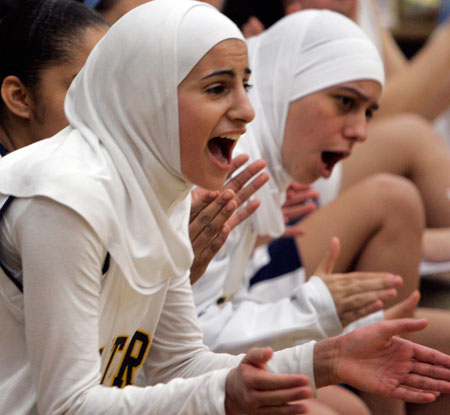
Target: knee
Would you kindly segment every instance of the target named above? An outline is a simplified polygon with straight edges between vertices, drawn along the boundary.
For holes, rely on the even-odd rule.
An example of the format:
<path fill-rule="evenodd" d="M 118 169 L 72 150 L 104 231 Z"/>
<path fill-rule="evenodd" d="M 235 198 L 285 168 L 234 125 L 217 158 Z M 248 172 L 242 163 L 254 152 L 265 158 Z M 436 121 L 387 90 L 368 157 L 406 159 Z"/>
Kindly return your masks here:
<path fill-rule="evenodd" d="M 416 150 L 418 145 L 422 144 L 426 145 L 429 139 L 438 138 L 438 136 L 432 124 L 424 117 L 418 114 L 412 113 L 402 113 L 386 120 L 386 123 L 390 123 L 389 127 L 394 134 L 403 137 L 411 142 L 415 142 Z"/>
<path fill-rule="evenodd" d="M 407 221 L 410 226 L 414 226 L 421 232 L 425 225 L 425 215 L 423 202 L 420 194 L 416 186 L 409 180 L 401 176 L 385 173 L 375 175 L 367 179 L 367 194 L 371 195 L 375 207 L 383 210 L 388 218 L 397 220 L 403 223 Z"/>

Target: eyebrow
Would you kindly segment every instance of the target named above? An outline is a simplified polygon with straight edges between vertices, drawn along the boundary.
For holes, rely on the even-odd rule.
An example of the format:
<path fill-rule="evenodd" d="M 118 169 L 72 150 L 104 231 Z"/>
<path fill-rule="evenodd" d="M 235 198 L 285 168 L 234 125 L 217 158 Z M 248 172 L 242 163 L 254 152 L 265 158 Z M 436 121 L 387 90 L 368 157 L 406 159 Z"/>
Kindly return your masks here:
<path fill-rule="evenodd" d="M 340 86 L 339 89 L 354 93 L 356 95 L 363 101 L 365 102 L 369 102 L 370 101 L 370 97 L 364 94 L 357 89 L 353 87 L 347 86 Z M 372 108 L 373 110 L 377 110 L 379 107 L 379 105 L 375 103 L 373 103 Z"/>
<path fill-rule="evenodd" d="M 225 75 L 233 78 L 236 77 L 236 74 L 234 70 L 228 69 L 223 69 L 225 70 L 221 70 L 215 71 L 208 75 L 202 78 L 202 80 L 204 80 L 212 77 Z M 249 75 L 251 74 L 251 70 L 249 68 L 245 68 L 244 71 L 244 73 Z"/>

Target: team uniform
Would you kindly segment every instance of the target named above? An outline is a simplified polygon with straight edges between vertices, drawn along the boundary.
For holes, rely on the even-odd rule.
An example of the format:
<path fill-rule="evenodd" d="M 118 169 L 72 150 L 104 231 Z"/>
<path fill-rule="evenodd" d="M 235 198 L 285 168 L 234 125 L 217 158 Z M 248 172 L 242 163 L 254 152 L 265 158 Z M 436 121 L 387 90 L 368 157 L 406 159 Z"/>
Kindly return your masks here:
<path fill-rule="evenodd" d="M 70 125 L 55 136 L 15 151 L 0 161 L 0 329 L 0 413 L 13 415 L 90 414 L 182 415 L 224 414 L 225 382 L 230 369 L 238 365 L 243 356 L 216 355 L 203 345 L 188 276 L 193 257 L 188 231 L 191 186 L 182 175 L 181 168 L 177 106 L 177 86 L 211 47 L 225 39 L 244 39 L 237 27 L 210 5 L 200 2 L 177 0 L 156 0 L 135 9 L 113 26 L 95 48 L 67 93 L 65 112 Z M 308 375 L 314 387 L 313 358 L 314 342 L 307 345 L 277 353 L 269 363 L 267 370 Z"/>
<path fill-rule="evenodd" d="M 282 163 L 282 146 L 289 103 L 322 89 L 354 79 L 372 79 L 383 85 L 384 75 L 382 62 L 375 48 L 359 27 L 348 19 L 330 11 L 307 10 L 285 17 L 262 34 L 248 40 L 253 88 L 248 92 L 256 114 L 245 135 L 237 145 L 236 151 L 249 154 L 251 159 L 264 158 L 271 180 L 255 195 L 261 202 L 260 207 L 251 218 L 233 231 L 200 280 L 193 285 L 194 296 L 205 341 L 213 350 L 237 352 L 245 350 L 254 345 L 268 345 L 279 348 L 340 334 L 343 330 L 331 295 L 321 278 L 312 276 L 306 284 L 303 275 L 293 274 L 283 281 L 283 287 L 278 289 L 278 278 L 267 282 L 262 289 L 250 290 L 249 280 L 257 266 L 250 261 L 257 235 L 281 236 L 284 231 L 284 223 L 281 211 L 287 189 L 292 180 Z M 347 330 L 378 321 L 384 317 L 381 311 L 352 324 Z"/>
<path fill-rule="evenodd" d="M 0 275 L 0 329 L 2 333 L 0 344 L 2 370 L 0 376 L 0 414 L 68 413 L 111 414 L 224 414 L 224 383 L 229 370 L 209 371 L 236 366 L 242 357 L 210 353 L 202 342 L 202 335 L 198 327 L 188 276 L 169 280 L 156 292 L 150 295 L 139 294 L 129 286 L 113 259 L 105 275 L 98 272 L 106 255 L 105 248 L 79 216 L 65 207 L 44 199 L 16 199 L 8 208 L 0 224 L 1 252 L 4 266 L 22 281 L 22 267 L 28 270 L 23 295 L 5 274 Z M 313 344 L 302 348 L 287 350 L 275 356 L 268 367 L 274 371 L 289 371 L 313 376 L 311 365 Z M 61 227 L 67 230 L 64 244 L 51 236 Z M 50 250 L 55 254 L 43 264 L 39 252 L 42 245 L 46 246 L 43 255 Z M 52 405 L 36 407 L 36 394 L 43 396 Z M 71 259 L 74 253 L 87 259 L 80 264 Z M 149 387 L 136 387 L 128 385 L 153 385 L 165 382 L 169 384 Z M 37 219 L 41 225 L 40 232 L 31 226 Z M 169 381 L 176 377 L 189 378 Z"/>

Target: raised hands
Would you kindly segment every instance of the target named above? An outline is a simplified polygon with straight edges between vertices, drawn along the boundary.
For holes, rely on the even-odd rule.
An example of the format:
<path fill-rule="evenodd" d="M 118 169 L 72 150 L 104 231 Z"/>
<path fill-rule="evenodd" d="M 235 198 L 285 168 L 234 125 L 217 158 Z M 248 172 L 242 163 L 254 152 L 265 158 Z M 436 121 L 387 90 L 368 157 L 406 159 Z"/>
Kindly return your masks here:
<path fill-rule="evenodd" d="M 429 348 L 398 337 L 400 335 L 417 331 L 426 328 L 427 320 L 401 319 L 379 322 L 354 331 L 346 335 L 328 339 L 316 344 L 314 354 L 315 379 L 318 387 L 336 383 L 345 382 L 361 390 L 381 396 L 393 398 L 416 403 L 426 403 L 434 401 L 440 393 L 450 393 L 450 356 Z"/>
<path fill-rule="evenodd" d="M 312 189 L 310 185 L 304 185 L 293 181 L 289 186 L 286 193 L 286 200 L 282 207 L 282 211 L 284 218 L 286 224 L 292 220 L 294 220 L 313 212 L 317 207 L 315 202 L 319 197 L 318 190 Z M 284 237 L 293 237 L 302 235 L 304 231 L 300 224 L 290 225 L 286 226 Z"/>
<path fill-rule="evenodd" d="M 267 182 L 269 177 L 267 173 L 259 173 L 267 164 L 261 159 L 252 163 L 241 172 L 230 180 L 220 191 L 212 192 L 196 187 L 192 192 L 192 203 L 189 228 L 190 237 L 194 252 L 194 261 L 191 267 L 191 284 L 195 283 L 203 274 L 211 260 L 225 242 L 231 230 L 255 212 L 259 205 L 259 200 L 252 200 L 244 207 L 235 213 L 236 209 L 249 199 L 257 190 Z M 248 156 L 243 154 L 233 158 L 233 166 L 230 175 L 248 161 Z M 247 184 L 252 179 L 254 180 Z"/>
<path fill-rule="evenodd" d="M 286 200 L 281 209 L 286 225 L 289 221 L 297 219 L 314 211 L 317 206 L 315 202 L 319 197 L 319 193 L 309 185 L 303 185 L 292 181 L 286 192 Z M 295 237 L 303 235 L 305 231 L 300 223 L 292 225 L 287 225 L 283 237 Z M 256 246 L 272 243 L 271 242 L 275 239 L 269 236 L 258 236 Z"/>
<path fill-rule="evenodd" d="M 322 278 L 331 294 L 334 300 L 338 315 L 342 325 L 344 327 L 356 320 L 383 308 L 383 301 L 394 298 L 397 295 L 396 288 L 401 286 L 403 282 L 401 277 L 389 273 L 371 272 L 355 272 L 343 274 L 333 274 L 332 272 L 340 250 L 339 240 L 333 237 L 328 251 L 322 260 L 314 274 Z"/>
<path fill-rule="evenodd" d="M 244 414 L 253 415 L 302 414 L 307 413 L 307 408 L 300 402 L 293 402 L 312 397 L 312 390 L 307 386 L 309 382 L 307 377 L 301 375 L 281 374 L 268 373 L 265 366 L 272 356 L 273 352 L 271 348 L 252 348 L 241 362 L 239 366 L 230 372 L 226 381 L 226 388 L 225 409 L 227 415 L 240 415 Z"/>

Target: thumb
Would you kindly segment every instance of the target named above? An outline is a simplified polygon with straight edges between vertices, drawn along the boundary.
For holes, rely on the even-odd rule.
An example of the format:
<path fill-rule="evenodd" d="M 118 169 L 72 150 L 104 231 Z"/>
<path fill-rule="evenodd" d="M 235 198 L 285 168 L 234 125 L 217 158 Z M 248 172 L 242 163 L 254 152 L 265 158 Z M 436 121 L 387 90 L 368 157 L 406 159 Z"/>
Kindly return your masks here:
<path fill-rule="evenodd" d="M 385 312 L 385 319 L 388 320 L 403 318 L 412 316 L 414 311 L 417 306 L 420 299 L 420 294 L 418 290 L 415 290 L 411 295 L 402 301 L 395 305 L 389 308 Z"/>
<path fill-rule="evenodd" d="M 267 362 L 270 360 L 273 354 L 273 350 L 268 347 L 264 348 L 253 348 L 248 351 L 242 362 L 265 370 Z"/>
<path fill-rule="evenodd" d="M 328 249 L 321 261 L 316 271 L 317 275 L 321 276 L 324 274 L 331 274 L 333 270 L 340 251 L 340 243 L 338 237 L 332 237 L 331 241 Z"/>
<path fill-rule="evenodd" d="M 387 337 L 391 337 L 413 332 L 419 331 L 423 329 L 428 325 L 428 321 L 425 319 L 419 319 L 405 318 L 403 319 L 391 320 L 387 320 L 381 323 L 383 326 L 383 335 Z"/>

